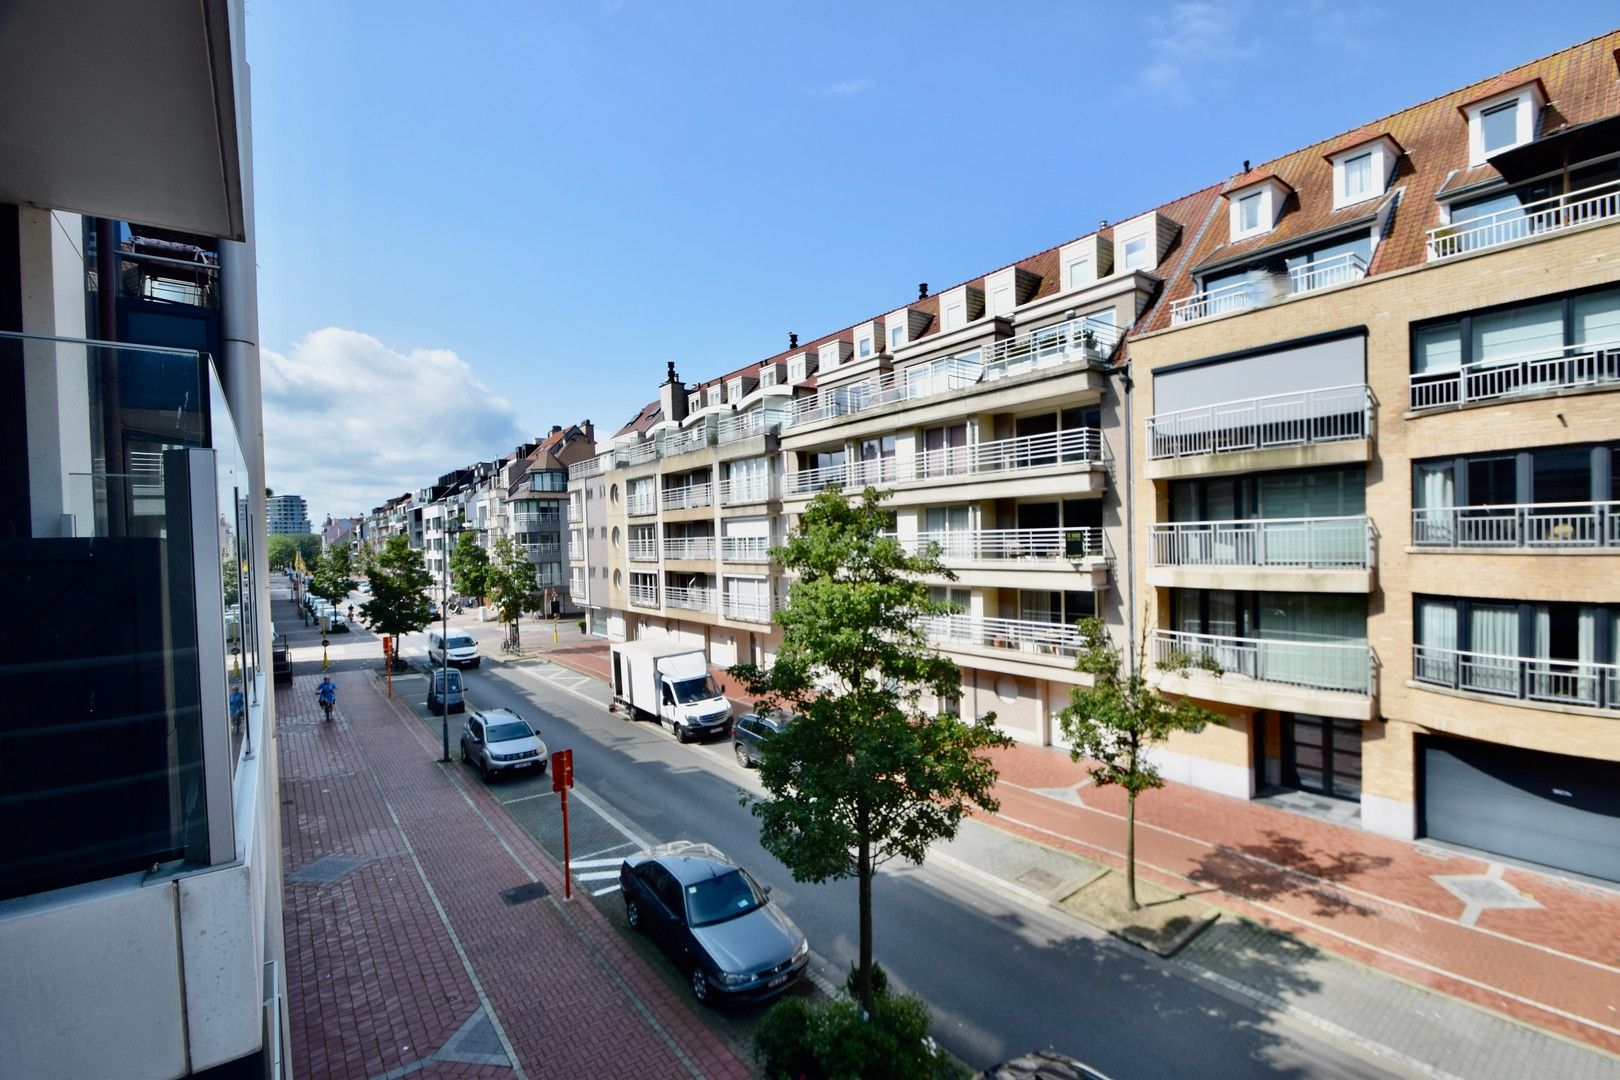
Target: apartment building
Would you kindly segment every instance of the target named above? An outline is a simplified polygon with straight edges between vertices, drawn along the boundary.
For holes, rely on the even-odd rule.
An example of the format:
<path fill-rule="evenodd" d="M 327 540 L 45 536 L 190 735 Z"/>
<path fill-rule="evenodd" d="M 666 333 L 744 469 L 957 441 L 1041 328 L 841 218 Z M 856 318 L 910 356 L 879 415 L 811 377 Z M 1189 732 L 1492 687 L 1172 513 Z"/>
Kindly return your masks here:
<path fill-rule="evenodd" d="M 305 499 L 298 495 L 277 495 L 266 498 L 266 522 L 269 535 L 306 535 L 313 532 Z"/>
<path fill-rule="evenodd" d="M 1210 657 L 1225 673 L 1166 677 L 1165 684 L 1227 714 L 1229 726 L 1174 740 L 1165 756 L 1173 776 L 1241 797 L 1290 788 L 1378 833 L 1438 839 L 1620 880 L 1620 488 L 1614 461 L 1620 426 L 1620 34 L 1610 34 L 1263 164 L 1225 184 L 1214 216 L 1129 348 L 1144 430 L 1134 480 L 1155 661 Z"/>
<path fill-rule="evenodd" d="M 11 1076 L 281 1076 L 285 1030 L 279 810 L 273 695 L 267 677 L 269 627 L 248 82 L 240 2 L 201 0 L 190 5 L 8 4 L 0 47 L 0 271 L 0 486 L 0 540 L 17 611 L 0 665 L 9 685 L 25 688 L 40 707 L 8 710 L 0 730 L 0 1070 Z"/>
<path fill-rule="evenodd" d="M 1173 740 L 1159 756 L 1169 777 L 1242 798 L 1265 797 L 1394 836 L 1425 836 L 1620 880 L 1620 622 L 1620 414 L 1608 392 L 1620 382 L 1620 34 L 1610 34 L 1255 167 L 1194 194 L 930 296 L 689 387 L 670 364 L 659 396 L 570 474 L 571 576 L 597 631 L 611 638 L 666 637 L 706 647 L 714 664 L 770 660 L 784 585 L 767 555 L 823 487 L 889 489 L 902 544 L 938 543 L 957 580 L 934 586 L 962 609 L 930 630 L 964 672 L 963 710 L 989 712 L 1019 740 L 1062 745 L 1054 715 L 1075 683 L 1076 618 L 1099 614 L 1128 651 L 1144 636 L 1156 679 L 1226 715 L 1227 725 Z"/>

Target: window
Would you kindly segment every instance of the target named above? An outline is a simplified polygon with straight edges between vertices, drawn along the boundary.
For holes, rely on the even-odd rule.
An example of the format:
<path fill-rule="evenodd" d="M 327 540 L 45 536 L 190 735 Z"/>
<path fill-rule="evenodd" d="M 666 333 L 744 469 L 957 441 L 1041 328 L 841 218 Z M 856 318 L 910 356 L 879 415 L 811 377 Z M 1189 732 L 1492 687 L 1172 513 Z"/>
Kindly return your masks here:
<path fill-rule="evenodd" d="M 1240 230 L 1245 234 L 1258 230 L 1260 226 L 1261 192 L 1256 192 L 1238 199 Z"/>
<path fill-rule="evenodd" d="M 890 349 L 896 349 L 905 343 L 905 328 L 902 324 L 888 328 Z"/>
<path fill-rule="evenodd" d="M 1515 100 L 1484 110 L 1481 114 L 1481 127 L 1484 153 L 1489 155 L 1518 143 L 1518 113 L 1520 102 Z"/>
<path fill-rule="evenodd" d="M 565 471 L 559 470 L 547 470 L 530 474 L 530 490 L 541 492 L 565 492 L 567 488 L 567 475 Z"/>
<path fill-rule="evenodd" d="M 1149 265 L 1148 256 L 1148 238 L 1144 236 L 1127 240 L 1124 246 L 1124 269 L 1131 270 L 1144 268 Z"/>
<path fill-rule="evenodd" d="M 1008 284 L 997 288 L 991 293 L 989 306 L 991 315 L 1004 315 L 1011 314 L 1014 308 L 1012 287 Z"/>
<path fill-rule="evenodd" d="M 722 387 L 718 384 L 708 388 L 706 392 L 706 398 L 708 406 L 716 406 L 722 403 Z"/>
<path fill-rule="evenodd" d="M 763 389 L 777 385 L 778 368 L 774 365 L 768 365 L 761 368 L 760 375 L 760 384 Z"/>
<path fill-rule="evenodd" d="M 727 385 L 727 394 L 730 400 L 736 401 L 741 399 L 744 395 L 743 380 L 739 377 L 729 381 Z"/>
<path fill-rule="evenodd" d="M 1354 201 L 1367 196 L 1373 193 L 1373 153 L 1369 151 L 1348 159 L 1343 164 L 1343 195 L 1346 202 Z"/>
<path fill-rule="evenodd" d="M 873 339 L 869 336 L 862 336 L 857 343 L 857 355 L 863 359 L 872 355 L 873 347 Z"/>
<path fill-rule="evenodd" d="M 1070 261 L 1066 268 L 1066 288 L 1075 290 L 1091 280 L 1091 274 L 1090 270 L 1091 262 L 1090 258 L 1083 256 Z"/>
<path fill-rule="evenodd" d="M 965 307 L 963 303 L 957 302 L 947 307 L 944 311 L 942 317 L 942 329 L 949 331 L 965 325 Z"/>
<path fill-rule="evenodd" d="M 789 381 L 793 383 L 801 382 L 807 377 L 805 357 L 801 355 L 791 358 L 788 363 Z"/>

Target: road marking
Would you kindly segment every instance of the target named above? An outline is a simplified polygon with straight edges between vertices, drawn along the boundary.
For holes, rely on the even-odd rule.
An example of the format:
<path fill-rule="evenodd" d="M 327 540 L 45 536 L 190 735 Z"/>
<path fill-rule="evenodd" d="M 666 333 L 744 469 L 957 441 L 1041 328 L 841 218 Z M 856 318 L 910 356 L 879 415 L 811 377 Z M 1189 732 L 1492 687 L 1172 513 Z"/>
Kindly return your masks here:
<path fill-rule="evenodd" d="M 626 847 L 631 847 L 635 845 L 626 842 L 597 850 L 586 854 L 583 859 L 591 859 L 606 854 L 607 852 L 616 851 Z M 611 862 L 619 862 L 623 859 L 619 857 L 615 857 Z M 580 861 L 576 861 L 574 865 L 585 865 Z"/>
<path fill-rule="evenodd" d="M 620 890 L 621 886 L 617 884 L 612 884 L 614 885 L 593 891 L 590 895 L 593 897 L 603 896 Z"/>
<path fill-rule="evenodd" d="M 600 817 L 639 849 L 649 848 L 654 845 L 652 841 L 637 834 L 631 827 L 609 811 L 601 804 L 589 796 L 580 788 L 574 788 L 575 797 L 582 801 Z"/>
<path fill-rule="evenodd" d="M 584 859 L 573 860 L 571 865 L 576 868 L 582 868 L 586 869 L 609 866 L 618 866 L 623 862 L 623 858 L 588 858 Z"/>
<path fill-rule="evenodd" d="M 617 879 L 619 875 L 618 870 L 601 870 L 574 874 L 575 880 L 583 882 L 592 881 L 604 881 Z"/>
<path fill-rule="evenodd" d="M 503 800 L 497 800 L 504 806 L 508 806 L 535 799 L 549 797 L 556 794 L 555 792 L 547 791 L 524 796 L 516 797 L 511 799 Z"/>

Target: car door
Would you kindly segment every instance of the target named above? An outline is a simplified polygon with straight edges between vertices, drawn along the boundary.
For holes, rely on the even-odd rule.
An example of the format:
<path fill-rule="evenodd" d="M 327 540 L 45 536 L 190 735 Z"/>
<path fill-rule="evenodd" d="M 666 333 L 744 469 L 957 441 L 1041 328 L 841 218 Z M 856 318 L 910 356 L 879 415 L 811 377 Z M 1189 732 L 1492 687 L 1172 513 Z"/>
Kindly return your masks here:
<path fill-rule="evenodd" d="M 677 909 L 671 906 L 672 899 L 677 906 L 680 901 L 679 884 L 670 873 L 657 863 L 649 862 L 640 867 L 639 874 L 644 887 L 643 905 L 648 929 L 654 938 L 668 950 L 674 951 L 674 934 L 677 918 Z"/>
<path fill-rule="evenodd" d="M 475 763 L 481 763 L 482 756 L 485 750 L 484 741 L 484 726 L 482 720 L 478 718 L 471 718 L 467 724 L 467 744 L 464 748 L 464 756 Z"/>

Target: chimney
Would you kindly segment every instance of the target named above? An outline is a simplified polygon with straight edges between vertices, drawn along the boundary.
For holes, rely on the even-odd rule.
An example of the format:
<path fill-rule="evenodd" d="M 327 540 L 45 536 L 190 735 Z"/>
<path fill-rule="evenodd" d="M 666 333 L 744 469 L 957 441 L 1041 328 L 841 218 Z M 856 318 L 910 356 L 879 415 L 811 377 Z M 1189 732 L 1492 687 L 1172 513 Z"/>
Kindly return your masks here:
<path fill-rule="evenodd" d="M 594 443 L 594 427 L 591 420 L 587 419 L 581 422 L 579 426 L 584 438 L 588 441 Z"/>
<path fill-rule="evenodd" d="M 559 433 L 563 430 L 561 425 L 553 425 L 551 429 L 551 434 L 555 434 Z"/>
<path fill-rule="evenodd" d="M 660 389 L 660 402 L 663 418 L 669 421 L 679 422 L 685 419 L 687 412 L 687 397 L 684 385 L 676 374 L 674 362 L 670 360 L 667 364 L 667 377 Z"/>
<path fill-rule="evenodd" d="M 1246 159 L 1243 162 L 1242 173 L 1247 174 L 1251 169 L 1251 164 L 1250 160 Z"/>
<path fill-rule="evenodd" d="M 793 332 L 789 332 L 789 350 L 796 349 L 798 346 L 798 335 Z"/>
<path fill-rule="evenodd" d="M 929 294 L 928 285 L 925 281 L 918 284 L 918 298 L 919 300 L 927 298 Z"/>

